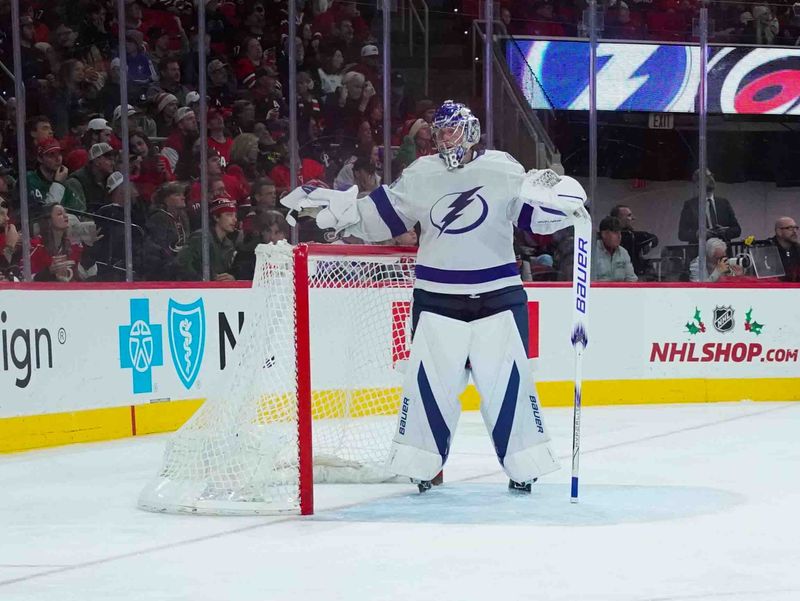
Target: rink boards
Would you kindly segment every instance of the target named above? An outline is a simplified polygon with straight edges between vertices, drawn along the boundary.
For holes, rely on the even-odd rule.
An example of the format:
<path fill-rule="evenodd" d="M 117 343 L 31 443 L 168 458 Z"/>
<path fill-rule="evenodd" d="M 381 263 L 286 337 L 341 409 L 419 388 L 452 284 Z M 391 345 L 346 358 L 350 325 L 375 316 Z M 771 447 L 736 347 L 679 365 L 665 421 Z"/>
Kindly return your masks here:
<path fill-rule="evenodd" d="M 252 292 L 246 287 L 172 283 L 167 287 L 72 287 L 27 285 L 3 290 L 0 301 L 0 452 L 168 431 L 179 427 L 207 396 L 226 389 L 236 361 L 236 342 L 251 310 Z M 592 289 L 588 347 L 584 362 L 584 402 L 588 404 L 656 403 L 800 399 L 798 368 L 800 310 L 795 286 L 645 286 L 605 285 Z M 410 290 L 324 289 L 311 291 L 312 385 L 319 398 L 344 387 L 355 390 L 357 400 L 391 388 L 396 396 L 403 376 L 393 367 L 407 354 L 406 316 Z M 573 353 L 569 340 L 571 311 L 570 286 L 554 284 L 528 287 L 532 362 L 544 406 L 562 406 L 572 404 Z M 343 315 L 360 303 L 369 307 L 373 334 L 364 337 Z M 471 387 L 461 396 L 465 410 L 477 409 L 479 398 Z M 373 407 L 364 401 L 362 414 L 389 411 L 385 404 Z M 345 365 L 354 361 L 362 367 L 346 376 Z"/>

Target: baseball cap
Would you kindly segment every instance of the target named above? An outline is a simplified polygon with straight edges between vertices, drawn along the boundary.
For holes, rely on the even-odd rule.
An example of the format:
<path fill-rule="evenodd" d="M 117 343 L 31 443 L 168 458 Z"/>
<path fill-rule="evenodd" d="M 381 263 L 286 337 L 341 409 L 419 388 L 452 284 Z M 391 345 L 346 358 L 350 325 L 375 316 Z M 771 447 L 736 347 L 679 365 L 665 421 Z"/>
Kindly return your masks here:
<path fill-rule="evenodd" d="M 122 111 L 121 104 L 115 108 L 113 115 L 113 121 L 120 120 Z M 127 108 L 127 116 L 131 116 L 138 113 L 137 109 L 128 103 Z"/>
<path fill-rule="evenodd" d="M 122 173 L 118 171 L 114 171 L 107 179 L 106 189 L 110 193 L 120 186 L 124 181 L 124 177 Z"/>
<path fill-rule="evenodd" d="M 195 114 L 191 108 L 183 106 L 185 107 L 180 107 L 177 111 L 175 115 L 175 124 L 181 121 L 190 115 L 194 116 Z"/>
<path fill-rule="evenodd" d="M 60 152 L 62 149 L 60 143 L 54 138 L 47 138 L 49 139 L 42 140 L 39 144 L 37 151 L 39 155 L 44 155 L 56 151 Z"/>
<path fill-rule="evenodd" d="M 227 193 L 220 193 L 218 197 L 212 200 L 209 206 L 209 208 L 211 215 L 220 215 L 226 212 L 230 212 L 237 213 L 237 205 L 235 201 L 231 199 Z"/>
<path fill-rule="evenodd" d="M 377 46 L 369 44 L 362 47 L 361 52 L 361 57 L 375 56 L 379 55 L 379 51 Z"/>
<path fill-rule="evenodd" d="M 102 118 L 96 118 L 89 121 L 88 125 L 88 129 L 94 131 L 111 131 L 111 128 L 106 120 Z"/>
<path fill-rule="evenodd" d="M 218 59 L 215 59 L 210 61 L 207 67 L 207 70 L 209 74 L 211 73 L 227 67 L 227 64 L 222 61 Z"/>
<path fill-rule="evenodd" d="M 89 160 L 92 161 L 96 159 L 109 153 L 116 152 L 110 144 L 106 143 L 99 143 L 92 145 L 89 151 Z"/>
<path fill-rule="evenodd" d="M 200 100 L 200 94 L 195 91 L 191 91 L 193 92 L 189 92 L 186 96 L 186 101 L 187 105 L 192 103 L 199 102 Z"/>

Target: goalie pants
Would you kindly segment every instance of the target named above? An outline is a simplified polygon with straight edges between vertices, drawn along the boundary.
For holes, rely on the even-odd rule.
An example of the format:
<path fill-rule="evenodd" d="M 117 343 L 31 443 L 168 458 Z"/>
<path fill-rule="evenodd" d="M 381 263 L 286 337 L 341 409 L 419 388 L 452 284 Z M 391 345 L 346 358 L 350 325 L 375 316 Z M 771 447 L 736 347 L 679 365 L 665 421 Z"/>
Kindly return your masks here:
<path fill-rule="evenodd" d="M 420 480 L 431 480 L 446 462 L 461 409 L 458 395 L 464 390 L 471 372 L 481 397 L 481 412 L 501 464 L 510 478 L 516 481 L 526 481 L 556 470 L 558 466 L 550 447 L 527 357 L 528 333 L 527 295 L 520 285 L 478 295 L 451 295 L 415 290 L 412 309 L 412 343 L 397 427 L 390 456 L 390 470 Z"/>

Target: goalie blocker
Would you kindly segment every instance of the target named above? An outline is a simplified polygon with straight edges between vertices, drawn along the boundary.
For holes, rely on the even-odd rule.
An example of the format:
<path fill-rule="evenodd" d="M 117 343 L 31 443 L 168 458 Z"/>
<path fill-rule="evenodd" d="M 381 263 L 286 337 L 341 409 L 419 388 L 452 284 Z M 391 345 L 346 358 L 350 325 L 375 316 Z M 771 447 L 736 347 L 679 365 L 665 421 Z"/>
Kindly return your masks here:
<path fill-rule="evenodd" d="M 559 466 L 550 446 L 526 352 L 528 339 L 527 296 L 520 285 L 478 295 L 451 295 L 415 290 L 413 309 L 413 343 L 405 377 L 403 397 L 389 461 L 390 471 L 421 481 L 432 480 L 447 460 L 461 409 L 458 396 L 466 386 L 470 370 L 482 399 L 481 412 L 501 465 L 512 481 L 526 482 L 557 470 Z"/>

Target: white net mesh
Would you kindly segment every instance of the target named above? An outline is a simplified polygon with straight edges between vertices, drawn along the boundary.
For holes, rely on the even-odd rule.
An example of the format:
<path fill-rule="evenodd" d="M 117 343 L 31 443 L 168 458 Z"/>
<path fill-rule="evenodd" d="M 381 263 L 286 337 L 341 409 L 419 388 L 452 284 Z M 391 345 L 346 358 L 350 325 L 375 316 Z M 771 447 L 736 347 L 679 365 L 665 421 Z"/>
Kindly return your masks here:
<path fill-rule="evenodd" d="M 291 245 L 260 246 L 250 306 L 236 349 L 236 367 L 226 375 L 222 394 L 210 396 L 190 420 L 169 439 L 160 475 L 143 490 L 138 506 L 153 511 L 228 514 L 295 512 L 299 509 L 299 453 L 295 323 L 294 254 Z M 414 257 L 397 253 L 352 256 L 344 246 L 340 255 L 315 256 L 312 249 L 308 261 L 309 318 L 312 398 L 314 482 L 379 482 L 393 477 L 384 468 L 395 424 L 402 378 L 395 364 L 405 359 Z"/>

